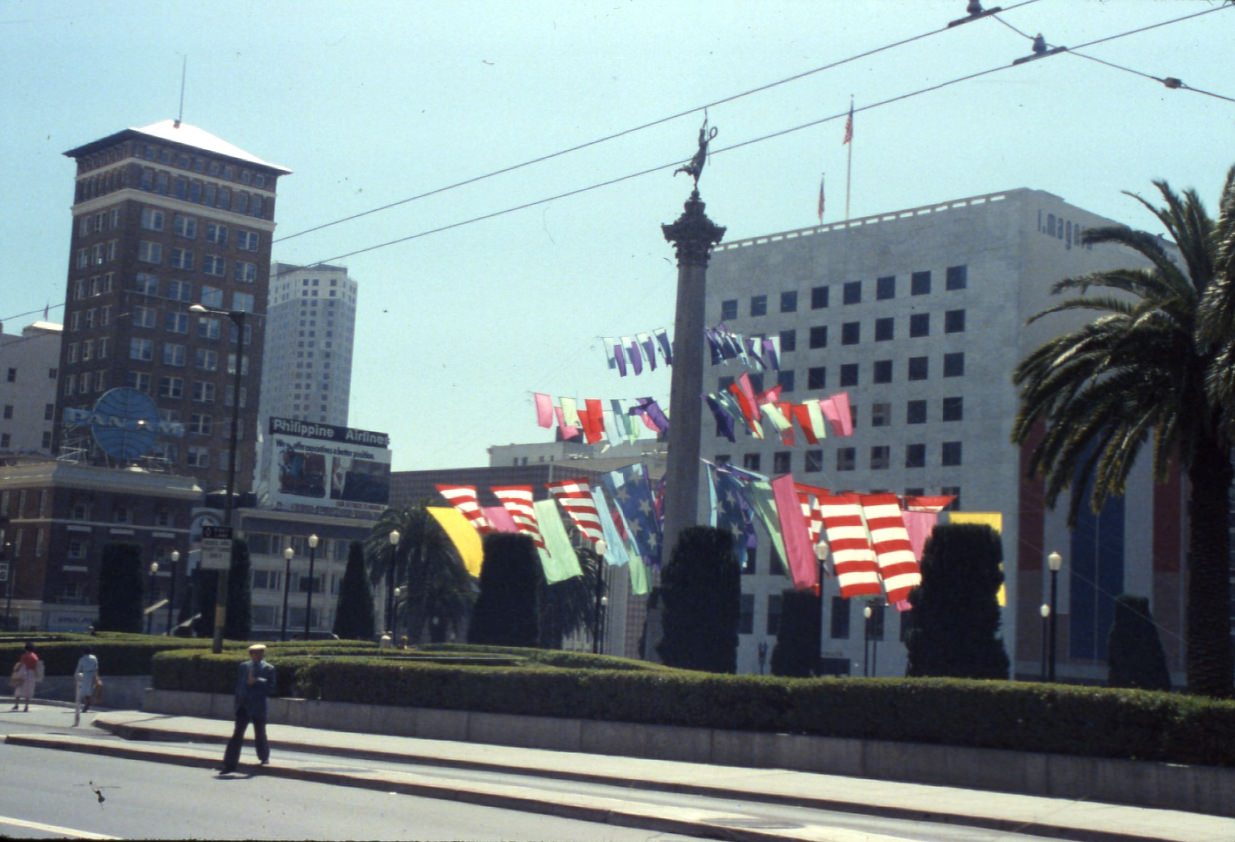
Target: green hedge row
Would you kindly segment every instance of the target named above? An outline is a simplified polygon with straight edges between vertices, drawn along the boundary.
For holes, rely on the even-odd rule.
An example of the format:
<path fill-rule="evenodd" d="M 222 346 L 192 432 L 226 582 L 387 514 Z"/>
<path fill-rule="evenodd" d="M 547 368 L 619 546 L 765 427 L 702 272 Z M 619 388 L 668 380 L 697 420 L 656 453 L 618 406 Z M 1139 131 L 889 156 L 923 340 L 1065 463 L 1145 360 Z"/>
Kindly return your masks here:
<path fill-rule="evenodd" d="M 10 668 L 20 656 L 27 640 L 34 643 L 36 652 L 45 664 L 45 672 L 47 676 L 71 675 L 86 647 L 92 647 L 99 661 L 101 673 L 105 676 L 145 675 L 150 673 L 152 657 L 158 652 L 172 650 L 183 650 L 188 647 L 209 648 L 211 641 L 101 632 L 96 635 L 74 634 L 10 637 L 0 640 L 0 663 Z"/>
<path fill-rule="evenodd" d="M 485 667 L 402 660 L 389 657 L 327 657 L 289 649 L 271 653 L 283 693 L 328 701 L 423 707 L 914 742 L 1224 766 L 1235 766 L 1235 703 L 1167 693 L 1019 682 L 942 679 L 793 679 L 765 676 L 732 676 L 666 669 L 569 669 L 542 663 L 505 667 Z M 153 661 L 153 684 L 160 689 L 232 693 L 237 653 L 218 655 L 187 651 L 159 653 Z"/>

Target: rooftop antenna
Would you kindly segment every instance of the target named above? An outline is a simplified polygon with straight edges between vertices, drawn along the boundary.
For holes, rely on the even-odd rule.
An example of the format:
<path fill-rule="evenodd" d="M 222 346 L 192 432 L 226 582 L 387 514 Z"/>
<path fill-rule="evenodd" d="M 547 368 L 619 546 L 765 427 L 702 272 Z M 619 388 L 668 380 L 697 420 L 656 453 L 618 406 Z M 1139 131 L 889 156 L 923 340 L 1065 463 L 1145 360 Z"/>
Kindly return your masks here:
<path fill-rule="evenodd" d="M 174 123 L 174 128 L 179 128 L 181 124 L 183 112 L 185 85 L 185 81 L 187 66 L 187 55 L 182 56 L 182 73 L 179 106 L 178 115 Z"/>

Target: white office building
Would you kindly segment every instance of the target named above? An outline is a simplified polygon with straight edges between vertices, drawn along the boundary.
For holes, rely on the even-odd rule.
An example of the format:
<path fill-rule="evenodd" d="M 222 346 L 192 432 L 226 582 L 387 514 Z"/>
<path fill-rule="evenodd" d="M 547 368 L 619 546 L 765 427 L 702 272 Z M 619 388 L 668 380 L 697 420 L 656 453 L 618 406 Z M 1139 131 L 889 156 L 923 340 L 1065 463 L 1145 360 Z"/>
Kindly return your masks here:
<path fill-rule="evenodd" d="M 58 367 L 61 345 L 62 325 L 43 321 L 36 321 L 23 328 L 20 335 L 6 334 L 0 326 L 0 453 L 50 455 L 52 451 Z"/>
<path fill-rule="evenodd" d="M 1063 512 L 1043 511 L 1041 482 L 1024 478 L 1025 450 L 1009 442 L 1019 399 L 1011 379 L 1016 363 L 1045 340 L 1084 321 L 1086 314 L 1053 317 L 1027 326 L 1026 319 L 1048 306 L 1052 284 L 1065 277 L 1140 262 L 1122 248 L 1081 246 L 1082 231 L 1114 223 L 1039 190 L 1019 189 L 720 244 L 714 250 L 707 277 L 707 320 L 743 334 L 780 336 L 781 369 L 751 373 L 757 390 L 783 384 L 783 400 L 798 402 L 846 391 L 853 405 L 854 435 L 807 445 L 800 431 L 791 447 L 772 431 L 761 441 L 738 430 L 736 443 L 718 435 L 706 416 L 702 455 L 770 475 L 791 473 L 800 481 L 835 491 L 956 494 L 956 510 L 1000 514 L 1008 599 L 1001 626 L 1015 675 L 1038 676 L 1043 637 L 1039 608 L 1046 599 L 1045 557 L 1056 550 L 1065 558 L 1059 581 L 1058 673 L 1061 678 L 1104 680 L 1106 639 L 1118 593 L 1148 596 L 1177 682 L 1182 673 L 1183 550 L 1186 540 L 1180 507 L 1182 481 L 1153 485 L 1144 459 L 1124 500 L 1112 501 L 1099 516 L 1084 510 L 1077 530 L 1067 531 Z M 779 619 L 780 595 L 790 584 L 762 541 L 743 579 L 743 611 L 738 670 L 749 673 L 766 669 Z M 835 672 L 862 675 L 865 661 L 864 600 L 841 600 L 832 577 L 824 588 L 823 657 Z M 903 675 L 906 661 L 900 616 L 894 608 L 875 604 L 871 634 L 879 640 L 877 673 Z M 712 365 L 707 362 L 705 390 L 721 389 L 744 370 L 735 363 Z"/>
<path fill-rule="evenodd" d="M 266 364 L 263 373 L 260 415 L 264 435 L 271 416 L 323 423 L 343 427 L 348 426 L 349 400 L 358 284 L 349 278 L 345 267 L 323 265 L 302 267 L 274 261 L 271 270 L 270 291 L 267 305 Z"/>

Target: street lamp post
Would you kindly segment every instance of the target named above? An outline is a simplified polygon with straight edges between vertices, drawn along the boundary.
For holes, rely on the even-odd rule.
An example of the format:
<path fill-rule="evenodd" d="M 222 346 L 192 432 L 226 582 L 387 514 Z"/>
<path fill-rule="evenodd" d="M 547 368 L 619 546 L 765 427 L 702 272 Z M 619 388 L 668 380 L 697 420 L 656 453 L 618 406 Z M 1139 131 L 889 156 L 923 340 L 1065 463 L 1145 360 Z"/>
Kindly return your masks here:
<path fill-rule="evenodd" d="M 822 664 L 824 617 L 824 592 L 823 583 L 825 564 L 829 554 L 829 548 L 825 543 L 815 545 L 815 552 L 818 562 L 818 580 L 817 584 L 818 604 L 817 608 L 819 629 L 817 641 L 818 645 L 818 653 L 816 659 L 816 674 L 822 674 Z"/>
<path fill-rule="evenodd" d="M 280 641 L 286 641 L 287 637 L 288 607 L 288 599 L 290 583 L 290 565 L 291 561 L 294 556 L 294 549 L 290 546 L 284 549 L 283 554 L 285 561 L 284 591 L 283 600 Z"/>
<path fill-rule="evenodd" d="M 1040 607 L 1040 614 L 1042 619 L 1041 638 L 1041 671 L 1040 676 L 1042 681 L 1047 680 L 1048 656 L 1048 625 L 1051 612 L 1049 604 L 1043 603 Z"/>
<path fill-rule="evenodd" d="M 395 559 L 397 548 L 400 538 L 400 533 L 396 530 L 392 530 L 389 534 L 390 553 L 387 568 L 386 584 L 387 588 L 387 600 L 385 622 L 385 629 L 391 636 L 392 643 L 395 637 L 394 616 L 394 577 Z"/>
<path fill-rule="evenodd" d="M 170 586 L 167 610 L 167 627 L 166 632 L 167 636 L 172 637 L 174 617 L 174 608 L 180 552 L 174 549 L 169 556 L 171 562 L 170 579 Z"/>
<path fill-rule="evenodd" d="M 597 558 L 597 569 L 594 610 L 593 645 L 594 655 L 603 653 L 602 632 L 602 620 L 603 616 L 602 607 L 605 582 L 604 570 L 605 556 L 607 549 L 607 543 L 601 538 L 595 542 L 594 550 Z"/>
<path fill-rule="evenodd" d="M 1048 680 L 1054 682 L 1056 677 L 1057 610 L 1057 584 L 1058 574 L 1062 566 L 1062 556 L 1057 552 L 1051 552 L 1047 559 L 1050 572 L 1049 621 L 1049 639 Z"/>
<path fill-rule="evenodd" d="M 159 568 L 158 561 L 153 561 L 149 567 L 149 594 L 150 606 L 147 612 L 146 634 L 150 635 L 152 632 L 153 617 L 155 612 L 157 575 Z"/>
<path fill-rule="evenodd" d="M 201 304 L 192 304 L 188 311 L 200 315 L 207 314 L 227 316 L 238 328 L 237 350 L 234 368 L 232 414 L 229 444 L 228 470 L 224 506 L 224 526 L 231 528 L 238 442 L 241 378 L 245 337 L 245 320 L 248 313 L 238 310 L 227 311 L 210 309 Z M 224 627 L 226 619 L 229 568 L 218 573 L 212 651 L 216 654 L 221 653 Z"/>
<path fill-rule="evenodd" d="M 864 677 L 869 677 L 870 673 L 870 632 L 872 613 L 872 607 L 868 604 L 863 608 L 864 624 Z"/>
<path fill-rule="evenodd" d="M 315 551 L 320 540 L 316 534 L 311 534 L 308 539 L 309 551 L 309 578 L 304 638 L 307 642 L 310 638 L 310 630 L 312 603 L 314 588 L 314 573 Z"/>

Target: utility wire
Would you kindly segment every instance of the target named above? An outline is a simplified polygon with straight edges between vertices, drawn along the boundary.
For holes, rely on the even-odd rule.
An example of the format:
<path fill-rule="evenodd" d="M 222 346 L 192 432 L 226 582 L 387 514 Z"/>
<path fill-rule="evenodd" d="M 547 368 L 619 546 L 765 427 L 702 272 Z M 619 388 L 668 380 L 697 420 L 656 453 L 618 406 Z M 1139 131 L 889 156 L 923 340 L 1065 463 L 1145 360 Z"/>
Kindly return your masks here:
<path fill-rule="evenodd" d="M 945 32 L 956 27 L 945 26 L 869 50 L 769 83 L 630 128 L 554 152 L 412 196 L 315 226 L 275 239 L 274 243 L 282 242 L 330 227 L 495 177 L 613 140 L 758 93 L 828 70 Z M 1009 11 L 1038 2 L 1040 0 L 1025 0 L 1003 11 Z"/>

